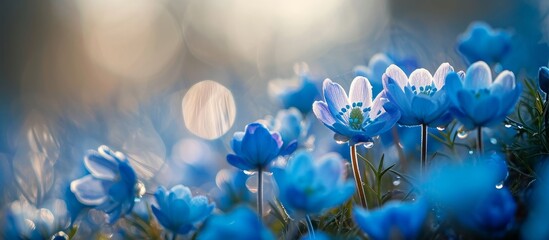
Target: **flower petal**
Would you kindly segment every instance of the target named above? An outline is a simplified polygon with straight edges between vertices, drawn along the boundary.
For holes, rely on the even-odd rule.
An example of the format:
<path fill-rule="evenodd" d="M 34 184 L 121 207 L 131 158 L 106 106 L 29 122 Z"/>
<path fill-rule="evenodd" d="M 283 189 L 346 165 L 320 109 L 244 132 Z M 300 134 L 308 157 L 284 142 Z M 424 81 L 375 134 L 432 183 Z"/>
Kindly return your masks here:
<path fill-rule="evenodd" d="M 431 100 L 426 97 L 421 95 L 417 95 L 412 99 L 412 103 L 411 105 L 419 123 L 424 124 L 428 124 L 431 122 L 427 122 L 431 117 L 432 113 L 435 111 L 437 106 Z"/>
<path fill-rule="evenodd" d="M 351 84 L 350 89 L 349 95 L 350 101 L 352 104 L 361 102 L 363 106 L 364 107 L 368 107 L 371 105 L 372 101 L 372 87 L 368 79 L 360 76 L 355 78 L 354 79 Z"/>
<path fill-rule="evenodd" d="M 241 150 L 242 140 L 244 136 L 245 133 L 243 132 L 235 132 L 232 139 L 231 143 L 231 147 L 234 152 L 238 155 L 242 154 L 241 153 Z"/>
<path fill-rule="evenodd" d="M 336 121 L 328 108 L 328 106 L 325 102 L 319 101 L 315 101 L 313 105 L 313 111 L 316 117 L 322 122 L 326 125 L 330 126 L 334 124 Z"/>
<path fill-rule="evenodd" d="M 411 73 L 409 78 L 409 82 L 411 86 L 414 86 L 419 90 L 420 87 L 424 87 L 428 85 L 431 85 L 433 81 L 433 78 L 431 74 L 425 69 L 421 68 L 415 70 Z"/>
<path fill-rule="evenodd" d="M 188 219 L 192 222 L 196 222 L 201 221 L 207 218 L 212 211 L 214 207 L 214 205 L 213 204 L 209 204 L 208 199 L 204 196 L 195 196 L 197 197 L 193 197 L 190 203 L 191 206 L 189 215 Z"/>
<path fill-rule="evenodd" d="M 457 98 L 457 92 L 463 88 L 461 79 L 457 73 L 453 72 L 450 72 L 446 77 L 444 89 L 444 91 L 446 91 L 448 98 L 450 101 L 452 105 L 457 106 L 460 104 Z"/>
<path fill-rule="evenodd" d="M 486 89 L 491 85 L 492 79 L 491 70 L 487 64 L 483 61 L 479 61 L 472 64 L 467 70 L 464 82 L 464 88 L 473 90 Z"/>
<path fill-rule="evenodd" d="M 117 176 L 118 163 L 110 157 L 106 158 L 101 154 L 97 152 L 92 150 L 84 157 L 84 164 L 86 168 L 93 176 L 100 179 L 109 180 L 114 180 Z"/>
<path fill-rule="evenodd" d="M 278 142 L 273 137 L 267 128 L 261 124 L 257 123 L 251 123 L 246 126 L 246 132 L 242 142 L 242 154 L 246 156 L 251 165 L 255 165 L 256 168 L 261 167 L 266 167 L 267 164 L 276 157 L 280 150 L 280 147 L 278 147 Z"/>
<path fill-rule="evenodd" d="M 384 88 L 385 88 L 388 82 L 389 77 L 390 78 L 397 82 L 400 88 L 403 89 L 408 83 L 408 79 L 404 71 L 397 66 L 393 64 L 386 69 L 385 73 L 382 77 Z"/>
<path fill-rule="evenodd" d="M 442 88 L 445 84 L 445 80 L 448 73 L 453 72 L 454 72 L 454 70 L 452 66 L 448 63 L 442 63 L 439 67 L 434 74 L 433 79 L 435 86 L 438 89 L 442 89 Z"/>
<path fill-rule="evenodd" d="M 497 76 L 494 82 L 490 88 L 490 92 L 497 95 L 505 93 L 512 91 L 515 87 L 515 78 L 514 73 L 506 70 L 504 70 Z"/>
<path fill-rule="evenodd" d="M 228 163 L 235 167 L 240 169 L 241 170 L 249 171 L 250 170 L 254 170 L 255 168 L 255 166 L 251 164 L 246 160 L 236 155 L 230 154 L 229 155 L 228 153 L 227 158 Z"/>
<path fill-rule="evenodd" d="M 474 118 L 478 126 L 486 126 L 488 122 L 493 119 L 497 117 L 500 105 L 498 98 L 494 96 L 488 96 L 478 101 L 474 110 Z M 490 127 L 492 126 L 487 126 Z"/>
<path fill-rule="evenodd" d="M 469 116 L 469 117 L 474 119 L 475 116 L 474 109 L 476 109 L 476 102 L 473 95 L 474 94 L 467 90 L 462 90 L 457 93 L 457 98 L 460 103 L 455 107 L 459 107 L 462 111 Z"/>
<path fill-rule="evenodd" d="M 91 206 L 103 204 L 108 198 L 107 191 L 103 185 L 103 180 L 96 179 L 91 175 L 87 175 L 79 179 L 72 181 L 70 185 L 71 192 L 73 192 L 78 200 L 80 202 L 85 205 L 91 205 Z"/>
<path fill-rule="evenodd" d="M 333 116 L 337 117 L 342 108 L 347 108 L 345 107 L 350 106 L 347 95 L 343 88 L 338 84 L 333 82 L 329 79 L 326 79 L 323 83 L 323 88 L 324 96 L 327 105 L 329 109 Z"/>

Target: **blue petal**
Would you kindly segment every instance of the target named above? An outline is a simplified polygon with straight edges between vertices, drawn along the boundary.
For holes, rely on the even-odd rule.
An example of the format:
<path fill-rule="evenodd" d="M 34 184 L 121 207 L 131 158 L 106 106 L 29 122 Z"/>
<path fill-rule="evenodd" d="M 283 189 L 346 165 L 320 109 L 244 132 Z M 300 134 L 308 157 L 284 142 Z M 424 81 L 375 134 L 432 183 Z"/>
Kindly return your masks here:
<path fill-rule="evenodd" d="M 383 217 L 378 215 L 384 214 L 381 209 L 376 212 L 370 212 L 362 208 L 355 206 L 353 209 L 353 218 L 362 231 L 364 231 L 370 238 L 375 240 L 384 239 L 389 239 L 389 233 L 390 229 L 389 223 Z"/>
<path fill-rule="evenodd" d="M 315 101 L 313 105 L 313 111 L 316 117 L 323 123 L 328 126 L 332 126 L 336 121 L 334 117 L 332 115 L 329 109 L 327 104 L 324 102 L 319 101 Z"/>
<path fill-rule="evenodd" d="M 474 110 L 476 109 L 476 105 L 477 101 L 475 101 L 475 99 L 473 95 L 474 94 L 467 90 L 462 90 L 457 93 L 457 99 L 459 100 L 460 104 L 456 106 L 460 108 L 463 112 L 469 116 L 470 118 L 475 119 L 475 114 Z"/>
<path fill-rule="evenodd" d="M 227 157 L 227 159 L 228 163 L 237 168 L 241 170 L 249 171 L 250 170 L 256 170 L 256 166 L 254 165 L 253 165 L 246 160 L 238 156 L 232 154 L 228 154 Z"/>
<path fill-rule="evenodd" d="M 265 167 L 276 157 L 280 150 L 278 143 L 272 136 L 268 129 L 267 129 L 262 125 L 258 123 L 252 123 L 246 126 L 246 133 L 244 137 L 242 142 L 243 146 L 242 152 L 244 156 L 246 156 L 249 161 L 251 161 L 250 164 L 256 166 L 256 168 Z"/>
<path fill-rule="evenodd" d="M 191 191 L 188 187 L 178 184 L 180 185 L 176 185 L 170 189 L 170 194 L 173 193 L 174 197 L 177 198 L 182 199 L 188 202 L 191 201 L 192 195 Z"/>
<path fill-rule="evenodd" d="M 159 209 L 153 205 L 151 206 L 152 212 L 153 214 L 161 225 L 171 230 L 171 222 L 169 218 Z"/>
<path fill-rule="evenodd" d="M 412 111 L 411 104 L 409 100 L 405 95 L 403 91 L 398 85 L 394 84 L 388 84 L 386 88 L 387 98 L 388 96 L 389 101 L 396 105 L 399 109 L 402 112 L 406 115 L 412 115 L 410 114 Z"/>
<path fill-rule="evenodd" d="M 485 62 L 480 61 L 472 64 L 467 70 L 464 82 L 464 88 L 474 90 L 487 89 L 491 85 L 492 81 L 491 69 L 489 67 Z"/>
<path fill-rule="evenodd" d="M 486 125 L 489 121 L 497 117 L 498 112 L 500 107 L 500 104 L 498 98 L 494 96 L 488 96 L 477 102 L 477 103 L 474 110 L 474 118 L 477 124 L 477 125 L 491 127 Z"/>
<path fill-rule="evenodd" d="M 428 98 L 421 95 L 416 95 L 412 100 L 412 108 L 417 118 L 418 122 L 418 123 L 425 124 L 430 124 L 430 122 L 426 122 L 432 118 L 432 114 L 436 111 L 436 104 L 435 104 L 429 99 Z"/>
<path fill-rule="evenodd" d="M 471 130 L 477 127 L 473 119 L 459 109 L 455 107 L 451 106 L 453 107 L 450 107 L 450 111 L 455 118 L 462 124 L 464 125 L 464 126 L 467 130 Z"/>
<path fill-rule="evenodd" d="M 242 141 L 243 138 L 245 133 L 243 132 L 235 132 L 232 139 L 231 143 L 231 147 L 233 151 L 234 151 L 236 155 L 241 155 L 241 151 Z"/>
<path fill-rule="evenodd" d="M 72 181 L 70 187 L 71 190 L 75 195 L 79 202 L 85 205 L 99 205 L 104 203 L 108 198 L 107 191 L 104 187 L 104 181 L 97 179 L 90 175 L 87 175 L 82 178 Z"/>
<path fill-rule="evenodd" d="M 208 203 L 208 199 L 204 196 L 195 196 L 197 197 L 193 197 L 190 203 L 191 206 L 189 215 L 188 219 L 192 222 L 196 222 L 201 221 L 207 218 L 212 211 L 214 207 L 214 205 Z"/>
<path fill-rule="evenodd" d="M 457 95 L 458 91 L 462 90 L 463 86 L 462 87 L 462 82 L 458 74 L 454 72 L 450 72 L 446 77 L 446 80 L 444 88 L 442 90 L 446 91 L 451 103 L 454 106 L 459 106 L 460 103 L 458 99 L 457 100 Z"/>
<path fill-rule="evenodd" d="M 515 77 L 513 73 L 509 71 L 505 70 L 500 73 L 496 78 L 490 89 L 491 94 L 496 95 L 502 95 L 511 91 L 516 88 L 515 87 Z"/>
<path fill-rule="evenodd" d="M 109 157 L 107 158 L 103 157 L 102 155 L 95 151 L 90 151 L 84 158 L 84 163 L 89 172 L 95 177 L 101 179 L 110 180 L 114 180 L 117 176 L 118 167 L 118 163 L 113 159 Z"/>
<path fill-rule="evenodd" d="M 549 68 L 545 67 L 541 67 L 539 70 L 538 77 L 539 85 L 541 90 L 547 94 L 549 94 Z"/>
<path fill-rule="evenodd" d="M 516 88 L 506 94 L 498 95 L 501 97 L 499 98 L 501 106 L 499 115 L 501 115 L 505 117 L 510 114 L 511 114 L 514 109 L 514 107 L 518 101 L 522 92 L 522 85 L 517 83 Z"/>

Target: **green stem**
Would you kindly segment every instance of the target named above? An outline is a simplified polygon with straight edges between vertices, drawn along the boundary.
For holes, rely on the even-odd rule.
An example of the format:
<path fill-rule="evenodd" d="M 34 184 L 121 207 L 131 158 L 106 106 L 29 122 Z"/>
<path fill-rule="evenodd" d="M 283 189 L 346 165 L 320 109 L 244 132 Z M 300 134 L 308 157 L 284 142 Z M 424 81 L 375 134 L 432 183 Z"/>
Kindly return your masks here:
<path fill-rule="evenodd" d="M 360 172 L 357 156 L 356 149 L 356 145 L 354 144 L 350 144 L 350 148 L 351 162 L 356 187 L 360 200 L 362 207 L 367 209 L 367 205 L 366 198 L 362 182 L 362 178 Z"/>

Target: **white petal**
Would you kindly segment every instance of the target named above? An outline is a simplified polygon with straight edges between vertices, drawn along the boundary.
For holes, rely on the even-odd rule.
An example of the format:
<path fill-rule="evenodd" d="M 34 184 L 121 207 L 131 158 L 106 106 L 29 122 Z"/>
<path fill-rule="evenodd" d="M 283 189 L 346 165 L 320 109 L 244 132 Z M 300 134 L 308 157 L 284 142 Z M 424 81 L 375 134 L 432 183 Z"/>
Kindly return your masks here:
<path fill-rule="evenodd" d="M 402 90 L 407 85 L 408 81 L 408 79 L 404 71 L 397 66 L 393 64 L 392 64 L 386 69 L 385 73 L 382 78 L 383 78 L 383 83 L 384 89 L 387 82 L 387 78 L 391 78 L 396 81 L 401 88 Z"/>
<path fill-rule="evenodd" d="M 437 89 L 441 89 L 445 84 L 445 79 L 447 74 L 454 71 L 453 67 L 448 63 L 442 63 L 436 71 L 433 77 L 433 80 Z"/>
<path fill-rule="evenodd" d="M 424 87 L 432 84 L 433 80 L 433 78 L 430 73 L 425 69 L 421 68 L 412 72 L 409 79 L 410 85 L 415 86 L 418 90 L 420 87 Z"/>
<path fill-rule="evenodd" d="M 88 175 L 79 179 L 72 181 L 70 187 L 71 190 L 75 195 L 79 202 L 86 205 L 99 205 L 103 203 L 107 200 L 108 196 L 106 189 L 104 189 L 102 180 L 97 179 L 90 175 Z"/>
<path fill-rule="evenodd" d="M 329 79 L 326 79 L 323 83 L 323 87 L 324 97 L 332 115 L 336 115 L 340 112 L 342 108 L 344 108 L 349 105 L 348 97 L 344 89 L 338 84 L 333 82 Z"/>
<path fill-rule="evenodd" d="M 359 76 L 354 79 L 351 84 L 350 89 L 349 96 L 351 104 L 354 103 L 360 102 L 364 103 L 362 107 L 367 107 L 371 105 L 372 99 L 372 87 L 368 79 L 364 77 Z"/>
<path fill-rule="evenodd" d="M 388 99 L 384 98 L 383 92 L 381 92 L 381 93 L 377 95 L 375 99 L 373 100 L 371 109 L 369 113 L 369 117 L 372 121 L 373 120 L 379 116 L 381 114 L 385 112 L 384 108 L 383 107 L 384 104 L 389 101 Z"/>
<path fill-rule="evenodd" d="M 515 77 L 513 73 L 513 72 L 505 70 L 500 73 L 496 78 L 494 82 L 490 88 L 492 92 L 497 94 L 500 93 L 508 92 L 514 89 L 515 87 Z"/>
<path fill-rule="evenodd" d="M 472 90 L 487 89 L 490 85 L 492 81 L 491 69 L 489 67 L 485 62 L 481 61 L 472 64 L 467 70 L 464 83 L 464 88 L 470 89 Z"/>

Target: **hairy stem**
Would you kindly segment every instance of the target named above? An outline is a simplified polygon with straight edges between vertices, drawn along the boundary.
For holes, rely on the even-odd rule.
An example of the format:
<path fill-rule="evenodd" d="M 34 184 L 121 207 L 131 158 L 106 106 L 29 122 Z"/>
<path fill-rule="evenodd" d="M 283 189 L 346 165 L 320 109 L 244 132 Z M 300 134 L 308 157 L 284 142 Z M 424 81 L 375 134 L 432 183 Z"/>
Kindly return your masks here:
<path fill-rule="evenodd" d="M 257 197 L 257 207 L 258 215 L 260 219 L 263 217 L 263 171 L 261 168 L 258 170 Z"/>

